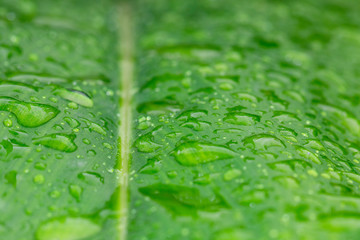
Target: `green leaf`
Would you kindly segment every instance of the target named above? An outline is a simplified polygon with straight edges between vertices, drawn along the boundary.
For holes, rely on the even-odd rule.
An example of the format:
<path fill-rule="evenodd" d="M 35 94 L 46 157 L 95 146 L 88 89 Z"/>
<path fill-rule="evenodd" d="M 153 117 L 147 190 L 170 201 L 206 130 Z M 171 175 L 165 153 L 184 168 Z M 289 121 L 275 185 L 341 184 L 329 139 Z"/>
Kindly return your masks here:
<path fill-rule="evenodd" d="M 127 1 L 64 0 L 59 2 L 40 0 L 0 0 L 0 122 L 2 126 L 0 144 L 0 239 L 19 240 L 75 240 L 178 239 L 201 240 L 274 239 L 357 239 L 360 232 L 360 111 L 359 78 L 360 52 L 359 17 L 360 5 L 351 0 L 285 1 L 204 0 L 194 1 L 143 0 Z"/>

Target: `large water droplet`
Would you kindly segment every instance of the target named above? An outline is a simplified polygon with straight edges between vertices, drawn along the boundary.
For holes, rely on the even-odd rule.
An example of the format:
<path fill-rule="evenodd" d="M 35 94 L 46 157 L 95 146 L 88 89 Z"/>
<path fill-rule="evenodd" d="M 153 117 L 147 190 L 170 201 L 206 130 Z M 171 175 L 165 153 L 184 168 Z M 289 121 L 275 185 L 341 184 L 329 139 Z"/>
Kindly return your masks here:
<path fill-rule="evenodd" d="M 213 211 L 222 208 L 227 207 L 227 205 L 224 201 L 221 196 L 211 193 L 203 196 L 197 188 L 193 188 L 176 185 L 156 184 L 139 188 L 139 190 L 142 194 L 150 197 L 153 200 L 159 203 L 169 211 L 175 214 L 180 215 L 191 215 L 195 214 L 197 210 L 208 211 Z"/>
<path fill-rule="evenodd" d="M 153 114 L 164 114 L 170 112 L 175 112 L 180 111 L 183 107 L 182 105 L 176 102 L 170 101 L 155 101 L 153 102 L 147 102 L 140 105 L 139 106 L 137 109 L 140 113 Z"/>
<path fill-rule="evenodd" d="M 331 114 L 331 115 L 339 120 L 340 120 L 341 124 L 347 128 L 350 132 L 356 136 L 360 136 L 360 122 L 354 115 L 347 111 L 334 106 L 327 105 L 323 104 L 318 104 L 318 107 L 324 111 Z"/>
<path fill-rule="evenodd" d="M 8 97 L 0 97 L 0 110 L 5 111 L 11 112 L 15 115 L 17 119 L 19 124 L 26 127 L 37 127 L 44 124 L 54 118 L 59 112 L 59 110 L 49 105 L 32 103 L 25 102 L 21 101 Z"/>
<path fill-rule="evenodd" d="M 274 136 L 266 134 L 257 134 L 259 135 L 255 135 L 245 138 L 243 141 L 243 142 L 245 146 L 249 146 L 253 148 L 262 150 L 266 150 L 273 147 L 285 147 L 284 143 L 281 140 Z"/>
<path fill-rule="evenodd" d="M 321 162 L 317 156 L 316 155 L 305 148 L 300 146 L 296 146 L 296 150 L 299 155 L 307 159 L 308 159 L 317 164 L 321 164 Z"/>
<path fill-rule="evenodd" d="M 178 146 L 172 153 L 172 154 L 181 165 L 191 166 L 199 164 L 206 163 L 218 160 L 229 159 L 235 157 L 237 154 L 230 149 L 226 147 L 219 145 L 203 142 L 198 142 L 193 141 L 185 143 Z"/>
<path fill-rule="evenodd" d="M 57 89 L 54 94 L 58 95 L 65 99 L 73 102 L 85 107 L 93 107 L 93 100 L 85 93 L 80 91 L 74 90 L 61 89 Z"/>
<path fill-rule="evenodd" d="M 101 227 L 97 224 L 85 218 L 74 218 L 69 217 L 65 218 L 59 218 L 51 220 L 41 224 L 37 230 L 36 235 L 36 239 L 41 240 L 79 240 L 84 239 L 93 235 L 100 231 Z"/>
<path fill-rule="evenodd" d="M 56 133 L 58 134 L 52 134 L 37 138 L 34 138 L 33 141 L 34 144 L 40 144 L 47 147 L 57 150 L 65 152 L 74 152 L 77 148 L 76 144 L 74 143 L 75 135 L 71 134 L 67 135 L 67 134 Z"/>

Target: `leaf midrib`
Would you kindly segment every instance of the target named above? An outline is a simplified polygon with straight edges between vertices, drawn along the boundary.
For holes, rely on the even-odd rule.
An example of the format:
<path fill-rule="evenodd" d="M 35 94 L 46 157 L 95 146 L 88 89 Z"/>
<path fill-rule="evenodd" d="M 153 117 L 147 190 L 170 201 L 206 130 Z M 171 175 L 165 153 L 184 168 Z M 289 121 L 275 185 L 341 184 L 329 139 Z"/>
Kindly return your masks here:
<path fill-rule="evenodd" d="M 118 184 L 120 189 L 118 198 L 119 200 L 119 204 L 118 208 L 119 212 L 118 237 L 119 240 L 127 240 L 128 212 L 128 188 L 130 151 L 132 112 L 132 95 L 134 72 L 134 47 L 133 24 L 133 18 L 131 4 L 127 1 L 122 1 L 118 5 L 117 11 L 118 33 L 118 44 L 117 48 L 119 52 L 119 56 L 118 67 L 120 72 L 119 77 L 119 81 L 120 91 L 122 95 L 120 99 L 119 109 L 120 115 L 120 124 L 118 136 L 119 136 L 118 143 L 118 157 L 119 175 Z"/>

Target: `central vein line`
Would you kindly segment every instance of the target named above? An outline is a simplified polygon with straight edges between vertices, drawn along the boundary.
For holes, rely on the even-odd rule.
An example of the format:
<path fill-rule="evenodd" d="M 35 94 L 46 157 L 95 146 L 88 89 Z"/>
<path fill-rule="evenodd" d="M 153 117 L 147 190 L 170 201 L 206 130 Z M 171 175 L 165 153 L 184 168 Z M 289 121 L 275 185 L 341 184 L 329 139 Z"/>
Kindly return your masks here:
<path fill-rule="evenodd" d="M 120 187 L 118 199 L 119 199 L 119 211 L 120 215 L 118 227 L 119 240 L 127 240 L 128 218 L 128 211 L 129 193 L 128 189 L 129 183 L 129 170 L 131 138 L 132 106 L 132 88 L 134 76 L 134 44 L 132 10 L 129 1 L 121 1 L 118 7 L 117 16 L 118 14 L 118 24 L 119 28 L 118 31 L 118 49 L 120 57 L 118 64 L 120 72 L 120 89 L 121 93 L 120 112 L 120 122 L 119 135 L 120 139 L 118 149 L 118 159 L 120 174 L 119 181 L 118 183 Z"/>

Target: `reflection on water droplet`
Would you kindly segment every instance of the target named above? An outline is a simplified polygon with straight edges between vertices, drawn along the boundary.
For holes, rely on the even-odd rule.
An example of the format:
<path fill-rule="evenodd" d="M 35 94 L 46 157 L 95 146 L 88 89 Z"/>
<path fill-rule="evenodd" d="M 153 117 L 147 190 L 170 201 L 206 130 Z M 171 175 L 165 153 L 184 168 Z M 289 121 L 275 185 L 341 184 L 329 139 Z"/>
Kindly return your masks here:
<path fill-rule="evenodd" d="M 74 143 L 75 135 L 71 134 L 67 135 L 67 134 L 56 133 L 58 134 L 52 134 L 37 138 L 34 138 L 33 141 L 34 144 L 40 144 L 46 147 L 65 152 L 74 152 L 77 148 L 76 144 Z"/>
<path fill-rule="evenodd" d="M 180 164 L 188 166 L 192 166 L 204 163 L 206 163 L 218 160 L 229 159 L 235 157 L 237 154 L 230 149 L 226 147 L 219 145 L 203 142 L 198 142 L 192 141 L 190 142 L 184 143 L 177 147 L 172 153 L 175 158 Z"/>
<path fill-rule="evenodd" d="M 19 124 L 26 127 L 37 127 L 44 124 L 54 118 L 59 112 L 59 110 L 49 105 L 32 103 L 23 102 L 9 97 L 0 97 L 0 110 L 5 111 L 11 112 L 15 115 L 17 119 Z"/>

